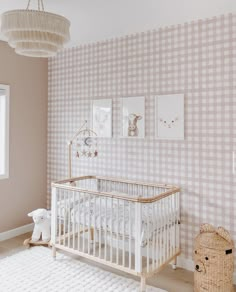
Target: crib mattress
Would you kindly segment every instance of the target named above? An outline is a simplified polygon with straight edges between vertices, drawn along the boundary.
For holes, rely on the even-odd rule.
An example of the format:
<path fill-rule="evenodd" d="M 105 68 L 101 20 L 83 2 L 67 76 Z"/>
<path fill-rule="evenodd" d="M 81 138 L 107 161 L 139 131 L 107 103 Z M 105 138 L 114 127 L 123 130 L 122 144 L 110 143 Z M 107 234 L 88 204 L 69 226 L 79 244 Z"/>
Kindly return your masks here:
<path fill-rule="evenodd" d="M 101 229 L 105 232 L 108 232 L 118 234 L 122 236 L 135 238 L 135 209 L 134 205 L 124 204 L 119 204 L 113 200 L 113 204 L 111 206 L 111 201 L 107 201 L 106 206 L 98 200 L 92 200 L 89 202 L 87 201 L 78 205 L 74 208 L 71 208 L 69 213 L 71 223 L 79 224 L 85 227 L 92 227 L 95 229 Z M 156 214 L 154 217 L 152 211 L 153 211 L 152 207 L 147 204 L 142 207 L 142 225 L 141 240 L 140 245 L 143 246 L 147 243 L 147 240 L 153 237 L 154 232 L 158 232 L 162 228 L 164 228 L 171 224 L 174 225 L 176 222 L 176 217 L 177 213 L 173 210 L 168 212 L 165 211 L 165 214 Z"/>

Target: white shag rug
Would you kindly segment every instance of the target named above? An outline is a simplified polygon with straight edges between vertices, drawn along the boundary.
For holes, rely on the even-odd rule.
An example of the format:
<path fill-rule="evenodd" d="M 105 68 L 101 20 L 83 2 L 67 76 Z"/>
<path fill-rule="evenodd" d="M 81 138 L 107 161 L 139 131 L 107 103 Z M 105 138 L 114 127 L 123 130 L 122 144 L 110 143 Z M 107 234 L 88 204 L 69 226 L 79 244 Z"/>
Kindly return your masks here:
<path fill-rule="evenodd" d="M 140 283 L 131 279 L 128 279 L 81 262 L 80 261 L 58 253 L 56 260 L 52 257 L 50 249 L 43 247 L 34 247 L 15 254 L 0 260 L 0 291 L 3 292 L 83 292 L 134 292 L 139 291 Z M 163 290 L 148 286 L 147 292 L 166 292 Z"/>

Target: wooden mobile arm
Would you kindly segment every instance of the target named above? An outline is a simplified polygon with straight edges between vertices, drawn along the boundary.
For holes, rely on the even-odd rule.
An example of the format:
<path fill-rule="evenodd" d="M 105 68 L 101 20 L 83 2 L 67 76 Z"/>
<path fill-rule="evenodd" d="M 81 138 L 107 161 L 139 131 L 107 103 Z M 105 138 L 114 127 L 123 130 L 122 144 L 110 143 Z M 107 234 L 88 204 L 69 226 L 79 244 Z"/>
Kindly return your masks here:
<path fill-rule="evenodd" d="M 72 178 L 72 145 L 74 140 L 79 134 L 84 127 L 87 123 L 87 120 L 85 120 L 85 121 L 81 127 L 79 129 L 68 142 L 68 168 L 68 172 L 69 178 Z"/>

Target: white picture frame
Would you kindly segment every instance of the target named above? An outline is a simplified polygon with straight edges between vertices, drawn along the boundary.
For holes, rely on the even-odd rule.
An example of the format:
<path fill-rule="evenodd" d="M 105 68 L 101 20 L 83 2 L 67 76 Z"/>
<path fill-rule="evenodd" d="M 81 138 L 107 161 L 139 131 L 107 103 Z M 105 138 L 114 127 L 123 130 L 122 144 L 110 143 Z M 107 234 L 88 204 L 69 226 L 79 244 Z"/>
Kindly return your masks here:
<path fill-rule="evenodd" d="M 157 139 L 178 140 L 184 140 L 184 94 L 170 94 L 168 95 L 159 95 L 155 97 L 155 110 L 156 114 L 155 121 L 155 135 Z"/>
<path fill-rule="evenodd" d="M 112 99 L 100 99 L 98 100 L 93 100 L 92 103 L 92 123 L 93 131 L 96 133 L 98 137 L 112 137 Z"/>
<path fill-rule="evenodd" d="M 127 97 L 122 99 L 122 137 L 134 139 L 135 138 L 144 138 L 145 136 L 145 98 L 144 96 L 141 96 L 137 97 Z"/>

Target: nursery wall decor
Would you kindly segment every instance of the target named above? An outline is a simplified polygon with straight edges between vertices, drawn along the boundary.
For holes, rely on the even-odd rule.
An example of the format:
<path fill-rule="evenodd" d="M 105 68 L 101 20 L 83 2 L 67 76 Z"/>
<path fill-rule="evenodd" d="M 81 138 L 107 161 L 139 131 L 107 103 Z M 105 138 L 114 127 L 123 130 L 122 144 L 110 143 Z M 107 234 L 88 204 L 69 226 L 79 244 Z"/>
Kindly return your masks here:
<path fill-rule="evenodd" d="M 111 137 L 112 135 L 112 100 L 110 99 L 101 99 L 99 100 L 93 100 L 92 103 L 92 121 L 93 129 L 97 134 L 98 137 Z"/>
<path fill-rule="evenodd" d="M 156 97 L 156 137 L 160 139 L 180 139 L 180 140 L 184 139 L 184 94 L 174 94 L 172 95 L 160 95 Z"/>
<path fill-rule="evenodd" d="M 96 132 L 89 128 L 87 120 L 85 120 L 83 124 L 79 129 L 68 142 L 68 170 L 69 178 L 73 177 L 72 176 L 72 146 L 74 141 L 76 141 L 76 150 L 75 148 L 77 158 L 90 158 L 97 157 L 98 153 L 97 148 L 97 142 L 95 138 L 97 137 L 97 136 Z"/>
<path fill-rule="evenodd" d="M 126 98 L 123 98 L 122 103 L 122 113 L 123 137 L 138 138 L 144 138 L 145 136 L 145 98 L 143 97 L 130 97 Z"/>

